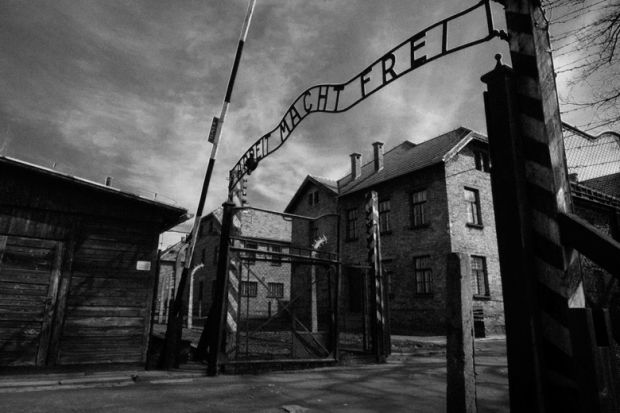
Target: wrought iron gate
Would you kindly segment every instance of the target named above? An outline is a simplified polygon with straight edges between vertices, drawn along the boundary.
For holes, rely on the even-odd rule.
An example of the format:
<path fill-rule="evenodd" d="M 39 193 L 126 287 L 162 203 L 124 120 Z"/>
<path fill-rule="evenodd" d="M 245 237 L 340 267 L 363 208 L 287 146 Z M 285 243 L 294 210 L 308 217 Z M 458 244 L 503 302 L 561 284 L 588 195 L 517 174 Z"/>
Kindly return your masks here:
<path fill-rule="evenodd" d="M 233 238 L 229 253 L 229 287 L 226 319 L 229 326 L 226 349 L 226 364 L 238 362 L 301 360 L 305 361 L 335 359 L 336 328 L 337 262 L 336 254 L 332 253 L 239 237 Z"/>

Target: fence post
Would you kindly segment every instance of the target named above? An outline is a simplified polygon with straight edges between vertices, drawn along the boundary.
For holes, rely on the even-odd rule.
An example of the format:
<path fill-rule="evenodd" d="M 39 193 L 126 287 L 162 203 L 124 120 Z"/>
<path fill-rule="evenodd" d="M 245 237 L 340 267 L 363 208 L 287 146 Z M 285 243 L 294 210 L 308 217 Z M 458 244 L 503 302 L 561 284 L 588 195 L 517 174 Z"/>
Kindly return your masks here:
<path fill-rule="evenodd" d="M 476 399 L 476 386 L 475 377 L 473 323 L 471 278 L 471 267 L 468 255 L 461 253 L 449 253 L 447 257 L 446 296 L 446 310 L 447 342 L 446 352 L 447 366 L 447 413 L 473 413 L 477 412 Z"/>
<path fill-rule="evenodd" d="M 372 341 L 373 350 L 375 354 L 377 362 L 384 362 L 385 358 L 388 353 L 385 347 L 387 343 L 385 326 L 386 322 L 385 314 L 384 289 L 381 264 L 381 255 L 380 240 L 378 224 L 378 195 L 376 191 L 370 191 L 366 196 L 366 206 L 365 204 L 368 256 L 368 261 L 371 268 L 372 279 L 371 282 L 372 304 L 371 308 L 374 313 L 372 317 L 373 334 Z"/>
<path fill-rule="evenodd" d="M 561 243 L 557 218 L 559 213 L 571 212 L 572 207 L 557 96 L 546 21 L 539 0 L 504 0 L 513 70 L 499 62 L 494 71 L 482 76 L 489 90 L 484 95 L 490 151 L 493 166 L 491 174 L 504 300 L 508 356 L 511 410 L 533 412 L 557 411 L 568 412 L 583 411 L 581 403 L 570 332 L 569 307 L 582 307 L 586 305 L 581 282 L 568 271 L 575 258 L 574 251 Z"/>
<path fill-rule="evenodd" d="M 230 292 L 228 283 L 229 251 L 230 237 L 233 225 L 235 203 L 230 202 L 223 203 L 223 213 L 220 237 L 218 263 L 216 277 L 214 310 L 212 315 L 214 319 L 212 331 L 207 332 L 209 345 L 208 362 L 207 375 L 214 376 L 219 373 L 220 355 L 222 348 L 226 348 L 224 343 L 226 340 L 226 326 L 228 317 L 228 296 L 231 295 L 236 299 L 237 295 L 236 291 Z"/>

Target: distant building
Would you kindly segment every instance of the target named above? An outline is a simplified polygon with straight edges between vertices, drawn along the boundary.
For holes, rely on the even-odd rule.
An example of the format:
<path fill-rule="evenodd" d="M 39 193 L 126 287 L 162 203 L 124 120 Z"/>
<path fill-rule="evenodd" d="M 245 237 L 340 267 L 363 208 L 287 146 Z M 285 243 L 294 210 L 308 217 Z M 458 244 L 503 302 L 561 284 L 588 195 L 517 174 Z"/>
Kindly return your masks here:
<path fill-rule="evenodd" d="M 170 246 L 160 253 L 159 262 L 158 285 L 154 315 L 158 323 L 166 323 L 172 301 L 173 301 L 180 281 L 180 277 L 185 263 L 185 259 L 188 245 L 184 239 Z"/>
<path fill-rule="evenodd" d="M 0 366 L 28 366 L 45 367 L 78 364 L 119 363 L 145 363 L 151 328 L 150 317 L 155 290 L 159 234 L 186 219 L 186 210 L 151 200 L 104 185 L 10 158 L 0 156 L 0 305 Z"/>
<path fill-rule="evenodd" d="M 368 292 L 368 284 L 363 275 L 368 266 L 364 214 L 365 193 L 372 190 L 378 191 L 383 266 L 388 285 L 392 333 L 426 332 L 444 334 L 446 258 L 450 252 L 461 252 L 470 256 L 472 271 L 471 278 L 478 335 L 503 331 L 503 305 L 491 187 L 487 137 L 462 127 L 417 145 L 407 141 L 384 153 L 381 141 L 373 144 L 373 159 L 363 165 L 360 153 L 350 154 L 351 172 L 337 181 L 309 176 L 304 180 L 284 212 L 315 217 L 329 213 L 339 213 L 340 219 L 341 259 L 345 266 L 342 294 L 342 323 L 352 325 L 358 323 Z"/>
<path fill-rule="evenodd" d="M 265 318 L 276 313 L 280 303 L 289 301 L 290 295 L 291 264 L 276 259 L 269 261 L 245 259 L 242 266 L 239 293 L 240 313 L 243 318 Z M 198 318 L 205 317 L 213 301 L 219 248 L 222 213 L 223 209 L 219 208 L 202 218 L 193 257 L 192 269 L 201 264 L 205 266 L 196 272 L 193 290 L 193 315 Z M 243 237 L 242 247 L 257 250 L 257 254 L 264 252 L 286 253 L 291 246 L 292 219 L 283 214 L 247 207 L 237 212 L 236 217 L 241 232 L 232 236 Z"/>
<path fill-rule="evenodd" d="M 574 212 L 600 231 L 620 242 L 620 197 L 616 196 L 620 187 L 620 174 L 612 174 L 578 182 L 575 175 L 570 183 Z M 586 306 L 594 308 L 609 308 L 613 325 L 620 326 L 620 290 L 615 279 L 611 274 L 599 267 L 590 260 L 580 254 L 580 261 L 577 267 L 584 282 L 584 291 L 586 299 Z M 620 329 L 615 329 L 616 339 L 620 341 Z"/>
<path fill-rule="evenodd" d="M 620 172 L 612 174 L 597 177 L 586 180 L 579 182 L 583 185 L 596 190 L 607 195 L 620 199 Z"/>

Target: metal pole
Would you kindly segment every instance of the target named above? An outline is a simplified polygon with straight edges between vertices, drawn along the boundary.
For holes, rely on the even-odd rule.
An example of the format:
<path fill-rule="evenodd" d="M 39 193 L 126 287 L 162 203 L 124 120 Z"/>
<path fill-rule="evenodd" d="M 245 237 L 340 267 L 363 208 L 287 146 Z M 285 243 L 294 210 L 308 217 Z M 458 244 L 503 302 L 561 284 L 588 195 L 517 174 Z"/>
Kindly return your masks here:
<path fill-rule="evenodd" d="M 247 35 L 256 0 L 250 0 L 241 32 L 231 73 L 219 118 L 214 119 L 214 124 L 217 124 L 210 157 L 196 214 L 191 239 L 189 255 L 190 260 L 186 260 L 186 268 L 190 267 L 196 241 L 197 229 L 199 226 L 210 181 L 220 143 L 222 127 L 224 123 L 231 97 L 244 45 Z"/>
<path fill-rule="evenodd" d="M 222 126 L 224 122 L 230 101 L 238 68 L 240 61 L 244 44 L 248 31 L 256 0 L 250 0 L 243 25 L 233 65 L 219 119 L 215 118 L 213 124 L 216 126 L 211 153 L 196 213 L 194 223 L 189 241 L 189 248 L 181 278 L 176 296 L 168 323 L 166 334 L 166 339 L 163 362 L 162 364 L 164 368 L 171 368 L 173 364 L 172 359 L 176 357 L 176 352 L 181 335 L 180 332 L 182 322 L 183 304 L 183 297 L 189 271 L 193 257 L 198 231 L 211 178 L 220 141 Z"/>

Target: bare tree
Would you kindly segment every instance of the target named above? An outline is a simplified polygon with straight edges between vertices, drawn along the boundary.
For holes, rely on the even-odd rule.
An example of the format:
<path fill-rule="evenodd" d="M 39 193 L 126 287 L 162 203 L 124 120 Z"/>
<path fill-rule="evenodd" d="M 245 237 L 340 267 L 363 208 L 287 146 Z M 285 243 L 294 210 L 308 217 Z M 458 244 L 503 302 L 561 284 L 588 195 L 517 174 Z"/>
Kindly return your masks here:
<path fill-rule="evenodd" d="M 542 5 L 549 22 L 557 80 L 561 87 L 560 99 L 562 106 L 562 113 L 578 120 L 578 126 L 587 131 L 608 129 L 620 130 L 620 0 L 543 0 Z"/>

